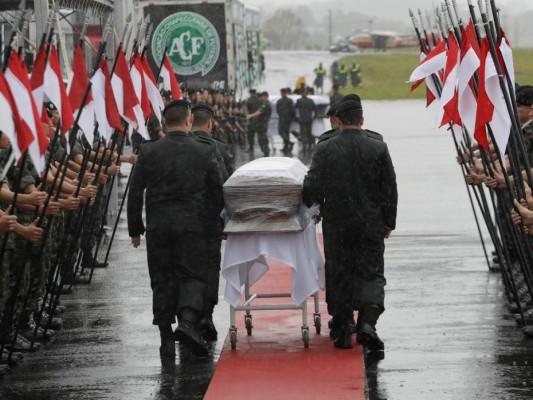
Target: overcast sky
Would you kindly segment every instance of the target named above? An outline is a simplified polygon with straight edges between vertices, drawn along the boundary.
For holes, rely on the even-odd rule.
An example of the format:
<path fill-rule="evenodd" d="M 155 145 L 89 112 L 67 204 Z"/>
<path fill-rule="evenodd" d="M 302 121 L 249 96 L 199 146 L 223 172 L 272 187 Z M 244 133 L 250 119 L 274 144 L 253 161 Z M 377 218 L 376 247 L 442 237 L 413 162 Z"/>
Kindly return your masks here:
<path fill-rule="evenodd" d="M 433 9 L 435 5 L 441 4 L 443 1 L 429 0 L 406 0 L 402 1 L 394 0 L 374 0 L 370 1 L 356 0 L 347 0 L 342 2 L 351 10 L 355 8 L 360 12 L 365 14 L 374 15 L 385 18 L 399 18 L 403 13 L 407 14 L 407 8 L 427 10 Z M 254 6 L 262 6 L 267 5 L 269 9 L 286 7 L 289 5 L 307 5 L 312 6 L 320 3 L 325 9 L 332 0 L 240 0 L 246 4 Z M 533 9 L 533 0 L 496 0 L 497 6 L 502 8 L 503 11 L 514 14 Z M 468 6 L 467 0 L 457 0 L 457 4 L 464 8 Z M 477 0 L 473 2 L 477 5 Z"/>

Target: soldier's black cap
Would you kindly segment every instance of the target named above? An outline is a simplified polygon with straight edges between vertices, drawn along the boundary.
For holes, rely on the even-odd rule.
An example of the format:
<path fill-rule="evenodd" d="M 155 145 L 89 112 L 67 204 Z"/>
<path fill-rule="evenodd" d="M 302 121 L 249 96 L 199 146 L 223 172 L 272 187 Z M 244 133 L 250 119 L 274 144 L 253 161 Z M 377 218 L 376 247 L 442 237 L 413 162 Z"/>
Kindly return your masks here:
<path fill-rule="evenodd" d="M 332 117 L 336 116 L 338 107 L 340 103 L 341 102 L 333 102 L 335 103 L 331 104 L 325 116 Z"/>
<path fill-rule="evenodd" d="M 162 98 L 169 100 L 171 100 L 171 92 L 166 90 L 162 90 L 161 93 Z"/>
<path fill-rule="evenodd" d="M 348 110 L 362 111 L 362 106 L 360 101 L 353 100 L 350 100 L 346 101 L 341 101 L 337 108 L 336 115 L 339 115 Z"/>
<path fill-rule="evenodd" d="M 261 92 L 259 95 L 259 97 L 265 96 L 268 97 L 269 95 L 267 91 L 263 91 L 265 92 Z"/>
<path fill-rule="evenodd" d="M 361 97 L 356 94 L 349 94 L 345 96 L 340 100 L 340 102 L 349 101 L 354 101 L 361 102 Z"/>
<path fill-rule="evenodd" d="M 249 94 L 257 94 L 257 90 L 255 89 L 250 89 L 249 92 Z"/>
<path fill-rule="evenodd" d="M 214 111 L 212 107 L 207 104 L 203 104 L 199 103 L 201 104 L 197 104 L 192 107 L 192 112 L 193 114 L 197 112 L 206 112 L 210 114 L 212 116 L 214 116 Z"/>
<path fill-rule="evenodd" d="M 533 86 L 529 86 L 523 85 L 517 90 L 516 97 L 516 104 L 518 105 L 529 106 L 533 105 Z"/>

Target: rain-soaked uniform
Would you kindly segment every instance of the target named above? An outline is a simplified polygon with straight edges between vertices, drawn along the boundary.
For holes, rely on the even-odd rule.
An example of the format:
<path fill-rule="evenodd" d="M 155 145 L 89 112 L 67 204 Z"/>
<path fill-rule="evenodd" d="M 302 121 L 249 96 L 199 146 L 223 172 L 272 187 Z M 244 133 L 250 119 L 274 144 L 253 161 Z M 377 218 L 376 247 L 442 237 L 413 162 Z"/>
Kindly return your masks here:
<path fill-rule="evenodd" d="M 362 130 L 350 129 L 343 131 L 338 135 L 320 143 L 313 158 L 311 167 L 304 181 L 303 200 L 308 207 L 317 202 L 321 206 L 323 221 L 324 247 L 328 265 L 326 272 L 326 299 L 328 306 L 328 312 L 332 315 L 350 316 L 353 309 L 361 309 L 366 306 L 377 305 L 384 311 L 384 288 L 386 281 L 384 274 L 384 226 L 395 229 L 397 202 L 396 177 L 387 146 L 375 133 Z"/>
<path fill-rule="evenodd" d="M 198 315 L 203 314 L 208 264 L 203 262 L 206 249 L 204 198 L 210 198 L 219 205 L 220 209 L 223 207 L 222 180 L 220 169 L 213 155 L 212 145 L 199 142 L 185 132 L 175 131 L 156 141 L 150 141 L 141 145 L 137 162 L 133 172 L 127 207 L 129 235 L 133 237 L 146 233 L 146 241 L 149 272 L 153 294 L 153 325 L 163 325 L 175 322 L 175 315 L 180 316 L 183 309 L 190 309 Z M 143 195 L 146 189 L 146 230 L 142 219 Z"/>

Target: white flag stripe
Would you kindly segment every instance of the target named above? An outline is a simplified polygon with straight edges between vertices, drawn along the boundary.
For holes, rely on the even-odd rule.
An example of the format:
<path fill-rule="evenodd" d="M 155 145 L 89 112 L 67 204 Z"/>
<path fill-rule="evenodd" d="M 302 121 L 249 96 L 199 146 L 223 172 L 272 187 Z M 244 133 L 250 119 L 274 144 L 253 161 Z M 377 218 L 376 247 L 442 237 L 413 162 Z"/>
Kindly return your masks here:
<path fill-rule="evenodd" d="M 446 52 L 443 52 L 438 54 L 434 57 L 423 63 L 416 68 L 411 75 L 408 82 L 415 82 L 426 77 L 436 73 L 444 69 L 446 65 L 446 61 L 447 57 Z"/>
<path fill-rule="evenodd" d="M 458 73 L 458 111 L 464 126 L 471 138 L 473 138 L 475 128 L 477 108 L 477 101 L 470 85 L 471 80 L 474 74 L 480 66 L 480 60 L 473 48 L 470 48 L 461 60 Z"/>
<path fill-rule="evenodd" d="M 499 83 L 499 78 L 492 58 L 489 52 L 487 56 L 485 68 L 486 77 L 485 82 L 485 86 L 487 94 L 494 107 L 494 111 L 492 119 L 490 123 L 495 139 L 503 160 L 509 138 L 511 126 L 511 122 Z"/>
<path fill-rule="evenodd" d="M 33 107 L 32 100 L 34 101 L 32 97 L 24 85 L 12 72 L 8 67 L 5 74 L 6 79 L 10 87 L 17 109 L 23 111 L 19 113 L 22 120 L 29 127 L 34 139 L 29 146 L 28 152 L 33 163 L 38 173 L 44 172 L 44 162 L 40 154 L 39 144 L 35 117 L 33 114 Z"/>
<path fill-rule="evenodd" d="M 109 143 L 114 130 L 109 124 L 107 117 L 106 110 L 105 81 L 105 77 L 100 67 L 91 79 L 92 85 L 92 91 L 94 102 L 95 113 L 98 124 L 98 129 L 100 136 L 106 140 L 106 143 Z"/>
<path fill-rule="evenodd" d="M 16 159 L 17 159 L 21 156 L 16 137 L 15 126 L 11 105 L 7 98 L 0 91 L 0 110 L 3 110 L 2 118 L 0 118 L 0 130 L 7 135 L 11 143 L 12 151 Z"/>

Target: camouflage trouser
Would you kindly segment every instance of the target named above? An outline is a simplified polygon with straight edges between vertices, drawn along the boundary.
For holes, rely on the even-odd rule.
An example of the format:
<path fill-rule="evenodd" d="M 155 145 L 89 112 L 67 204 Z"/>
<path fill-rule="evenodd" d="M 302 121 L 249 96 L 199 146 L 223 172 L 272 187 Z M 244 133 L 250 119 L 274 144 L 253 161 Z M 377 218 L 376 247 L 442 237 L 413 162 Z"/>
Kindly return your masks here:
<path fill-rule="evenodd" d="M 38 299 L 43 296 L 47 282 L 52 261 L 51 258 L 51 242 L 50 231 L 47 236 L 46 241 L 43 248 L 42 240 L 33 244 L 31 248 L 30 259 L 31 268 L 30 273 L 30 280 L 29 295 L 26 309 L 29 311 L 37 311 Z M 46 217 L 43 221 L 42 227 L 45 231 L 49 221 Z"/>
<path fill-rule="evenodd" d="M 0 265 L 0 320 L 3 318 L 5 307 L 9 292 L 9 282 L 10 262 L 13 257 L 13 249 L 6 249 L 2 258 Z M 2 241 L 0 241 L 1 246 Z"/>
<path fill-rule="evenodd" d="M 101 189 L 102 190 L 100 198 L 97 203 L 90 207 L 84 221 L 84 225 L 83 230 L 85 235 L 82 244 L 82 248 L 84 255 L 84 261 L 88 261 L 92 262 L 93 253 L 99 233 L 102 222 L 105 217 L 104 213 L 110 191 L 108 183 Z"/>
<path fill-rule="evenodd" d="M 61 278 L 67 281 L 73 277 L 75 270 L 77 257 L 81 244 L 81 240 L 83 236 L 83 228 L 80 232 L 74 243 L 76 233 L 77 223 L 79 219 L 79 213 L 81 213 L 81 209 L 73 213 L 70 218 L 66 215 L 64 224 L 63 239 L 64 243 L 60 247 L 61 252 L 60 256 Z"/>

